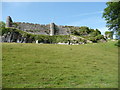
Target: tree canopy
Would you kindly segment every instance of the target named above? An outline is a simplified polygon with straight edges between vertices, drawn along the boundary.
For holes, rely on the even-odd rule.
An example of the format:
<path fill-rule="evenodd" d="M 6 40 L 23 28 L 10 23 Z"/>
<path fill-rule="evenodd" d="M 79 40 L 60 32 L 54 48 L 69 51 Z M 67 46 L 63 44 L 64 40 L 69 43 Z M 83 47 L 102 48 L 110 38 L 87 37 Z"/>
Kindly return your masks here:
<path fill-rule="evenodd" d="M 107 38 L 113 39 L 113 31 L 106 31 L 105 34 L 106 38 L 109 39 Z"/>
<path fill-rule="evenodd" d="M 5 23 L 2 21 L 0 21 L 0 28 L 1 28 L 5 27 Z"/>
<path fill-rule="evenodd" d="M 5 23 L 2 21 L 0 21 L 0 35 L 1 35 L 3 30 L 5 30 Z"/>
<path fill-rule="evenodd" d="M 120 1 L 118 2 L 107 2 L 106 4 L 107 6 L 104 10 L 103 16 L 107 22 L 107 25 L 106 25 L 109 29 L 110 30 L 114 31 L 115 32 L 119 35 L 120 35 Z"/>

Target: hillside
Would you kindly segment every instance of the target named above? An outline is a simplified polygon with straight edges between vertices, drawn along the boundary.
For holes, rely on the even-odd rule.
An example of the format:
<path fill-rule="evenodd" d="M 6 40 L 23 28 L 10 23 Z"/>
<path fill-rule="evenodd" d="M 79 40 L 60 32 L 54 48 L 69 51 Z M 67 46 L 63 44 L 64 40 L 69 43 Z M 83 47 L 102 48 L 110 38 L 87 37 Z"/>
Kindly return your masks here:
<path fill-rule="evenodd" d="M 110 42 L 94 44 L 95 43 L 83 45 L 59 45 L 47 44 L 21 43 L 3 43 L 3 67 L 2 73 L 3 77 L 3 88 L 47 88 L 51 87 L 52 88 L 56 87 L 77 88 L 117 88 L 118 84 L 118 50 L 116 46 L 113 45 L 117 42 L 110 41 Z"/>
<path fill-rule="evenodd" d="M 80 44 L 93 43 L 106 42 L 106 38 L 107 39 L 104 35 L 101 34 L 100 30 L 96 29 L 92 29 L 86 26 L 68 26 L 56 25 L 55 23 L 51 23 L 46 25 L 38 24 L 29 23 L 21 22 L 13 22 L 11 17 L 9 16 L 8 15 L 7 20 L 5 24 L 2 20 L 0 23 L 0 32 L 2 36 L 2 38 L 1 36 L 2 42 L 8 42 L 25 43 L 47 43 L 52 44 L 59 43 Z M 75 40 L 74 38 L 75 36 Z M 72 36 L 74 37 L 71 37 Z M 66 39 L 63 39 L 64 38 Z"/>

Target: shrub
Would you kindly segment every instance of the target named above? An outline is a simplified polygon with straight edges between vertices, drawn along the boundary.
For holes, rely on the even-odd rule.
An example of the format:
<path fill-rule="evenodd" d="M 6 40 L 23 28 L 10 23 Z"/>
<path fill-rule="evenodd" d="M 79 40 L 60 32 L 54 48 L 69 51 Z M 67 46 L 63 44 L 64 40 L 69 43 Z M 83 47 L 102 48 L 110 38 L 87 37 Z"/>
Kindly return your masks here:
<path fill-rule="evenodd" d="M 120 40 L 118 40 L 118 41 L 115 45 L 119 47 L 120 47 Z"/>
<path fill-rule="evenodd" d="M 87 40 L 89 40 L 96 43 L 97 42 L 97 38 L 95 37 L 91 37 Z"/>
<path fill-rule="evenodd" d="M 103 35 L 100 35 L 96 36 L 96 38 L 97 40 L 104 39 L 104 36 Z"/>

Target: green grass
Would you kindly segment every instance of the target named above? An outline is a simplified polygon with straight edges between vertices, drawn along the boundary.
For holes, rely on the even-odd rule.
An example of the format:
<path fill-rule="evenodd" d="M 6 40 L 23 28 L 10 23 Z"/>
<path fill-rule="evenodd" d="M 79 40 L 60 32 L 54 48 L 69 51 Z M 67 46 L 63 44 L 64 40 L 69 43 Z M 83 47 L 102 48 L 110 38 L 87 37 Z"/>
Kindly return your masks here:
<path fill-rule="evenodd" d="M 95 44 L 79 45 L 57 45 L 37 44 L 33 44 L 3 43 L 3 57 L 2 65 L 3 69 L 2 76 L 3 74 L 2 82 L 3 88 L 58 88 L 62 87 L 69 88 L 117 88 L 118 86 L 118 50 L 116 46 L 113 44 L 117 42 L 111 42 Z"/>

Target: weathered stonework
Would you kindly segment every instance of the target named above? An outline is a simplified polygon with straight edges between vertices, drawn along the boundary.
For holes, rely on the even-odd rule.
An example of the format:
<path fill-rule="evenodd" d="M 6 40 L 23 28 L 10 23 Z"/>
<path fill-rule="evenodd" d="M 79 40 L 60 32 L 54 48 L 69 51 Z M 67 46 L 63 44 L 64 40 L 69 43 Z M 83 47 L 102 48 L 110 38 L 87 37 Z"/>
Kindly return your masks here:
<path fill-rule="evenodd" d="M 69 35 L 70 34 L 70 30 L 67 28 L 62 27 L 64 26 L 59 26 L 54 23 L 49 24 L 45 25 L 39 24 L 28 23 L 22 22 L 13 22 L 11 17 L 9 16 L 8 15 L 6 22 L 6 27 L 13 27 L 19 29 L 23 31 L 25 31 L 29 33 L 37 34 L 48 35 L 52 36 L 55 35 Z"/>
<path fill-rule="evenodd" d="M 52 23 L 50 25 L 50 36 L 53 36 L 55 32 L 55 25 L 56 24 Z"/>
<path fill-rule="evenodd" d="M 12 23 L 13 23 L 12 19 L 9 15 L 6 20 L 6 27 L 12 27 Z"/>
<path fill-rule="evenodd" d="M 70 44 L 72 45 L 79 44 L 77 45 L 82 44 L 91 43 L 96 42 L 94 43 L 98 42 L 93 40 L 90 41 L 89 39 L 87 40 L 86 38 L 75 36 L 74 33 L 75 33 L 74 30 L 78 30 L 82 27 L 68 26 L 63 26 L 57 25 L 54 23 L 47 24 L 45 25 L 41 24 L 37 24 L 21 22 L 13 22 L 11 17 L 9 15 L 6 20 L 6 27 L 12 27 L 10 28 L 6 28 L 6 32 L 4 33 L 3 34 L 1 38 L 2 42 L 8 42 L 25 43 L 48 43 L 52 44 L 50 43 L 66 44 L 70 45 Z M 89 33 L 84 33 L 81 35 L 85 36 L 89 36 L 91 34 Z M 106 42 L 107 41 L 103 38 L 102 38 L 98 41 L 102 42 Z M 46 35 L 51 35 L 49 36 L 44 36 Z M 54 36 L 54 35 L 58 35 L 58 36 Z M 64 36 L 59 36 L 61 35 L 62 35 Z"/>

